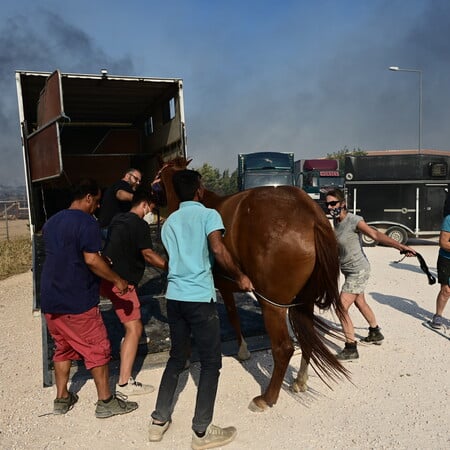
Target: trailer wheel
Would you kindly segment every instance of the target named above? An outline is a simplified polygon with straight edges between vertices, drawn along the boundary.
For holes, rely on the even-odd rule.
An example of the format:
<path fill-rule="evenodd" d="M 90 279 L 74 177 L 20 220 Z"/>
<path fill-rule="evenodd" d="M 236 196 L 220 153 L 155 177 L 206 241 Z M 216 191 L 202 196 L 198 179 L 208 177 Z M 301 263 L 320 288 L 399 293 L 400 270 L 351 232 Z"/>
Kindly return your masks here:
<path fill-rule="evenodd" d="M 379 243 L 366 235 L 361 233 L 361 238 L 363 246 L 370 247 L 376 246 Z M 372 226 L 370 227 L 376 230 L 377 230 L 377 228 Z"/>
<path fill-rule="evenodd" d="M 408 240 L 408 233 L 403 228 L 396 226 L 394 226 L 386 230 L 386 235 L 396 241 L 402 244 L 406 244 Z"/>

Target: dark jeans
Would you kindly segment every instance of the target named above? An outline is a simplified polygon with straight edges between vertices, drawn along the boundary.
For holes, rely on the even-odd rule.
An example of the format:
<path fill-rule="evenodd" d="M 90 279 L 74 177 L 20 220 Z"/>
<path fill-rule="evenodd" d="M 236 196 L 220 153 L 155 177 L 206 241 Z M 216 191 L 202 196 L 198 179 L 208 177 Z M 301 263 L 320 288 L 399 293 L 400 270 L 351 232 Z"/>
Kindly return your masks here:
<path fill-rule="evenodd" d="M 156 420 L 165 422 L 171 419 L 171 414 L 173 410 L 173 401 L 180 374 L 184 369 L 191 352 L 191 334 L 194 340 L 199 355 L 201 367 L 194 415 L 192 423 L 192 430 L 199 432 L 204 432 L 212 420 L 221 364 L 221 350 L 220 325 L 216 303 L 194 302 L 167 300 L 167 313 L 170 331 L 171 345 L 170 356 L 161 380 L 155 410 L 151 416 Z"/>
<path fill-rule="evenodd" d="M 186 366 L 187 361 L 191 355 L 191 334 L 197 349 L 200 359 L 200 378 L 198 383 L 194 417 L 192 421 L 192 430 L 200 432 L 204 432 L 212 420 L 213 416 L 220 370 L 222 366 L 222 356 L 220 344 L 220 327 L 219 316 L 216 303 L 192 302 L 186 302 L 171 300 L 167 300 L 167 316 L 169 324 L 171 344 L 170 356 L 163 374 L 159 388 L 155 411 L 151 414 L 153 418 L 162 422 L 170 421 L 173 408 L 173 401 L 180 374 Z"/>

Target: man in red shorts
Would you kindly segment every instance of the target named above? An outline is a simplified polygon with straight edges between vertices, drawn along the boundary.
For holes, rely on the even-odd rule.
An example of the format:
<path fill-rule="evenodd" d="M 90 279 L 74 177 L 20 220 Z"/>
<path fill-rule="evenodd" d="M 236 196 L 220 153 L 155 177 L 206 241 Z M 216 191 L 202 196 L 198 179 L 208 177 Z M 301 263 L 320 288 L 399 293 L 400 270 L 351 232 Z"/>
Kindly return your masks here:
<path fill-rule="evenodd" d="M 118 214 L 113 218 L 108 231 L 108 235 L 103 253 L 106 258 L 110 260 L 113 270 L 128 281 L 130 285 L 127 293 L 121 294 L 110 281 L 105 280 L 101 282 L 100 294 L 110 299 L 117 314 L 125 330 L 125 335 L 121 345 L 120 356 L 120 372 L 116 391 L 126 395 L 139 395 L 153 392 L 153 386 L 140 383 L 132 377 L 132 370 L 143 329 L 141 318 L 140 304 L 136 289 L 144 273 L 146 263 L 167 271 L 167 261 L 152 250 L 152 242 L 149 227 L 143 217 L 153 210 L 156 201 L 145 190 L 137 190 L 133 197 L 131 211 L 124 213 Z"/>
<path fill-rule="evenodd" d="M 69 208 L 61 211 L 54 215 L 44 224 L 43 233 L 46 255 L 41 277 L 41 308 L 56 347 L 53 358 L 57 393 L 54 403 L 54 414 L 66 414 L 78 400 L 78 395 L 68 390 L 71 361 L 83 359 L 86 367 L 92 374 L 97 389 L 98 399 L 95 412 L 96 417 L 105 418 L 133 411 L 138 407 L 137 403 L 125 401 L 111 394 L 109 383 L 109 375 L 110 345 L 107 334 L 98 306 L 100 277 L 112 283 L 119 292 L 124 293 L 128 290 L 128 283 L 110 268 L 99 253 L 101 248 L 101 237 L 99 225 L 92 215 L 98 207 L 101 192 L 95 180 L 85 179 L 73 188 L 73 200 Z"/>

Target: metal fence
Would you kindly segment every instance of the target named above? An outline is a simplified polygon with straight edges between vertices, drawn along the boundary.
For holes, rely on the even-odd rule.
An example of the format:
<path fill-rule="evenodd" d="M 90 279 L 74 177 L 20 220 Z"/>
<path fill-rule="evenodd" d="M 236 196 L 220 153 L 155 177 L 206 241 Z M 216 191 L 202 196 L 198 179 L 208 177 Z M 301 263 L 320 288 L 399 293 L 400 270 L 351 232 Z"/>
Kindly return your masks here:
<path fill-rule="evenodd" d="M 22 226 L 18 231 L 18 226 L 14 226 L 21 222 L 29 219 L 27 203 L 23 200 L 2 200 L 0 203 L 0 239 L 4 239 L 8 240 L 18 234 L 23 234 L 27 230 Z"/>

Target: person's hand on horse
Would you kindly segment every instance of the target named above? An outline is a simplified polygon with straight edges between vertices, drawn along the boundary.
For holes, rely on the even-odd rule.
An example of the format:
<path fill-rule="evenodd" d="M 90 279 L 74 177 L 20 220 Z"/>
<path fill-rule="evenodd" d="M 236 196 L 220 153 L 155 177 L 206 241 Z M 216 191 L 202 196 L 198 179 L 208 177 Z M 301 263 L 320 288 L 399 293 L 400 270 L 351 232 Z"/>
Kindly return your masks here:
<path fill-rule="evenodd" d="M 241 274 L 236 281 L 240 289 L 240 290 L 248 292 L 254 291 L 255 288 L 254 287 L 251 281 L 246 274 Z"/>

